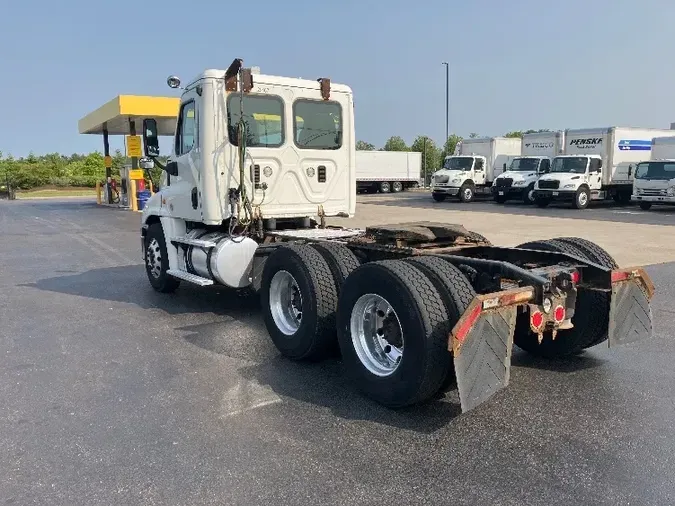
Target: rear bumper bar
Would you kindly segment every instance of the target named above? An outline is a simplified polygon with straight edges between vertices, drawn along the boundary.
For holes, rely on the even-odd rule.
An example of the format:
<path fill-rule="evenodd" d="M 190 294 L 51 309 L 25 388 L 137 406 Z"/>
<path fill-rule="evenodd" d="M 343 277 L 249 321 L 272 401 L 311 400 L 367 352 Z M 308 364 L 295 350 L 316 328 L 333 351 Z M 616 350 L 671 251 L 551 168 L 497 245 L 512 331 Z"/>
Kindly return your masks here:
<path fill-rule="evenodd" d="M 468 411 L 479 405 L 507 386 L 510 378 L 511 355 L 518 307 L 532 303 L 535 299 L 535 290 L 532 286 L 476 296 L 453 328 L 449 337 L 448 349 L 452 352 L 462 412 Z M 608 345 L 612 347 L 650 338 L 653 334 L 652 316 L 650 301 L 654 293 L 654 286 L 650 278 L 643 268 L 611 270 L 609 286 L 598 289 L 610 293 L 610 304 L 608 332 Z"/>

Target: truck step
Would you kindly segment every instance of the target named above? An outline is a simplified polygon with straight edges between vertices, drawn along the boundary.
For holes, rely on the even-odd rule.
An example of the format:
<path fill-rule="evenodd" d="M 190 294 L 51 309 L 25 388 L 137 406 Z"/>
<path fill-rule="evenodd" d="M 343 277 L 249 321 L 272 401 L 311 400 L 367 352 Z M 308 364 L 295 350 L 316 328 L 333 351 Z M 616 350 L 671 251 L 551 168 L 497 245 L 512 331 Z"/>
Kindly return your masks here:
<path fill-rule="evenodd" d="M 175 237 L 170 239 L 170 242 L 175 243 L 194 246 L 207 249 L 212 248 L 216 246 L 215 242 L 211 241 L 196 239 L 191 239 L 183 237 Z"/>
<path fill-rule="evenodd" d="M 201 286 L 208 286 L 214 284 L 213 280 L 201 277 L 197 275 L 189 273 L 185 271 L 173 269 L 169 269 L 166 273 L 176 278 Z"/>

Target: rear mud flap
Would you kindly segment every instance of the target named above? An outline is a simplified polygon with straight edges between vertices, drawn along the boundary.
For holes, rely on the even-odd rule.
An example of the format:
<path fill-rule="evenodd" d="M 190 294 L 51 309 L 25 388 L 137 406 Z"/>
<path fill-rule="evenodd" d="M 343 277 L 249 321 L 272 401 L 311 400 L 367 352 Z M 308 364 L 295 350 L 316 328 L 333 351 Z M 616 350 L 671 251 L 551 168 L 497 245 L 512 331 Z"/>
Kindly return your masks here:
<path fill-rule="evenodd" d="M 497 392 L 508 385 L 510 377 L 511 357 L 518 304 L 530 300 L 533 295 L 532 289 L 518 289 L 499 293 L 477 296 L 452 330 L 450 348 L 453 354 L 455 371 L 462 412 L 466 412 L 483 403 Z"/>
<path fill-rule="evenodd" d="M 651 338 L 653 334 L 653 322 L 650 301 L 654 289 L 651 280 L 643 269 L 624 269 L 612 271 L 612 285 L 608 332 L 608 347 L 618 346 Z"/>

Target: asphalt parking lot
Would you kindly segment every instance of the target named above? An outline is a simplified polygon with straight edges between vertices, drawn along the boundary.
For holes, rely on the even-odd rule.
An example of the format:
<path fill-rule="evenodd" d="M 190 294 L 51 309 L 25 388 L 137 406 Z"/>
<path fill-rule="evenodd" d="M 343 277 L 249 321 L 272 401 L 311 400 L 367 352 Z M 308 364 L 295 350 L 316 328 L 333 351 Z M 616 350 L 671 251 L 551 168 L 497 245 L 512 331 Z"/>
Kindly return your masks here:
<path fill-rule="evenodd" d="M 0 504 L 27 505 L 163 504 L 320 505 L 438 504 L 543 505 L 663 505 L 675 503 L 675 307 L 675 263 L 656 263 L 644 258 L 658 291 L 653 303 L 656 339 L 610 350 L 600 346 L 579 357 L 556 363 L 533 359 L 515 350 L 510 386 L 474 411 L 460 415 L 456 394 L 415 409 L 391 412 L 358 395 L 342 376 L 339 361 L 300 365 L 281 358 L 267 337 L 256 299 L 222 289 L 181 288 L 173 295 L 159 295 L 149 287 L 139 254 L 139 214 L 100 207 L 88 199 L 0 201 L 0 446 Z M 655 251 L 662 232 L 675 223 L 674 211 L 640 212 L 638 208 L 583 210 L 583 231 L 608 230 L 607 238 L 621 226 L 638 234 L 644 224 L 653 236 Z M 398 196 L 369 195 L 358 198 L 364 214 L 384 216 L 391 207 L 406 215 L 434 208 L 435 221 L 461 204 L 427 202 L 428 194 L 411 193 Z M 498 206 L 486 201 L 461 212 L 499 216 Z M 566 219 L 582 220 L 579 211 L 550 209 Z M 512 206 L 512 215 L 537 215 L 534 208 Z M 626 258 L 634 259 L 636 246 L 626 245 Z"/>

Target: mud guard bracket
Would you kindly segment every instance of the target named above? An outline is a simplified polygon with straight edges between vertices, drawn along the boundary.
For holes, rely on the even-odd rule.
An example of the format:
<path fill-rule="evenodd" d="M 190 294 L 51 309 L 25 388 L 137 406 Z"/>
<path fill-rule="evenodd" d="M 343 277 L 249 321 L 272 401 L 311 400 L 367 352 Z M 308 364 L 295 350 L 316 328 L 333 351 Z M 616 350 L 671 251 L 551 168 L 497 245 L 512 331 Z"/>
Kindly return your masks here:
<path fill-rule="evenodd" d="M 653 296 L 654 286 L 647 273 L 642 268 L 622 269 L 612 271 L 612 283 L 608 333 L 608 347 L 623 345 L 651 338 L 653 334 L 653 321 L 650 300 Z"/>
<path fill-rule="evenodd" d="M 462 412 L 466 412 L 481 404 L 497 392 L 509 385 L 511 358 L 518 305 L 528 302 L 534 298 L 534 289 L 530 287 L 476 296 L 465 312 L 452 330 L 449 349 L 453 352 L 455 371 Z"/>

